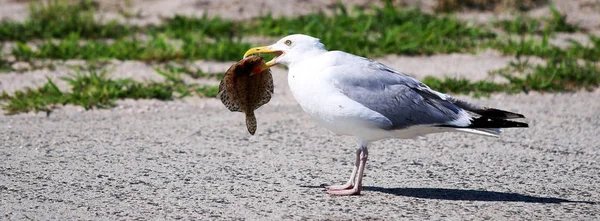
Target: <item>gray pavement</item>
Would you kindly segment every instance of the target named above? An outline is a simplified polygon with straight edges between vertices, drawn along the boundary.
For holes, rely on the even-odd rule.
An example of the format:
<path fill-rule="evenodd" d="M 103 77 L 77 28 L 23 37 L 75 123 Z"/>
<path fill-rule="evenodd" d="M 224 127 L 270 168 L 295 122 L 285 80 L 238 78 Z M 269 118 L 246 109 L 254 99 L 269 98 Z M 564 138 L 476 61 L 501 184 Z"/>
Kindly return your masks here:
<path fill-rule="evenodd" d="M 258 130 L 254 137 L 247 134 L 242 114 L 229 112 L 215 99 L 202 99 L 166 102 L 154 101 L 124 101 L 115 109 L 86 111 L 66 106 L 47 117 L 43 114 L 25 114 L 14 116 L 0 116 L 0 220 L 82 220 L 245 219 L 250 220 L 313 219 L 342 220 L 346 219 L 482 220 L 598 220 L 600 216 L 600 137 L 600 90 L 591 93 L 497 95 L 481 99 L 465 98 L 475 102 L 526 114 L 531 129 L 509 129 L 498 139 L 465 134 L 437 134 L 414 140 L 389 140 L 376 142 L 370 148 L 370 158 L 366 168 L 365 188 L 360 197 L 329 197 L 324 191 L 323 185 L 344 183 L 351 170 L 356 142 L 353 138 L 338 136 L 314 124 L 298 106 L 282 94 L 257 112 Z"/>

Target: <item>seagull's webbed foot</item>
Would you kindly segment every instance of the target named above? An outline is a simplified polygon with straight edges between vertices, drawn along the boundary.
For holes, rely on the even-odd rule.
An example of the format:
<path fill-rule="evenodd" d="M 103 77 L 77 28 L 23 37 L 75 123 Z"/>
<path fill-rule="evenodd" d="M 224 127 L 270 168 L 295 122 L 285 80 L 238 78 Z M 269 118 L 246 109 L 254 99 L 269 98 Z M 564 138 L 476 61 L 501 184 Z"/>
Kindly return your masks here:
<path fill-rule="evenodd" d="M 331 195 L 342 196 L 359 195 L 361 191 L 362 187 L 362 177 L 363 177 L 367 159 L 367 152 L 366 148 L 362 148 L 357 151 L 357 160 L 355 168 L 353 170 L 350 180 L 346 184 L 337 186 L 332 186 L 328 187 L 327 192 Z M 354 182 L 355 178 L 359 178 L 358 179 L 355 186 Z"/>
<path fill-rule="evenodd" d="M 353 189 L 355 185 L 354 184 L 356 176 L 360 162 L 360 156 L 362 151 L 363 150 L 359 148 L 356 152 L 356 158 L 355 165 L 352 172 L 350 177 L 347 183 L 343 185 L 336 185 L 328 186 L 327 188 L 327 192 L 332 195 L 332 192 L 337 192 L 341 190 L 344 190 Z"/>
<path fill-rule="evenodd" d="M 342 189 L 336 190 L 328 189 L 327 192 L 328 194 L 338 196 L 346 196 L 355 195 L 359 195 L 362 187 L 359 186 L 355 186 L 349 189 Z"/>
<path fill-rule="evenodd" d="M 344 190 L 351 189 L 354 187 L 354 184 L 349 182 L 343 185 L 334 185 L 326 187 L 328 192 L 328 193 L 334 191 Z"/>

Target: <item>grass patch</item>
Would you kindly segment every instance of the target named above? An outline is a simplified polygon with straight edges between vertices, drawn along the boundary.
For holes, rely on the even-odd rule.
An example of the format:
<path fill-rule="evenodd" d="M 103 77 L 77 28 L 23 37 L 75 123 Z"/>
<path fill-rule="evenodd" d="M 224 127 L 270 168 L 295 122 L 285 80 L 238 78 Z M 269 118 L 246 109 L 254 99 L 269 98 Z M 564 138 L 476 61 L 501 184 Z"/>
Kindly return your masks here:
<path fill-rule="evenodd" d="M 65 59 L 104 60 L 111 59 L 153 61 L 183 60 L 200 59 L 224 61 L 232 60 L 236 60 L 240 58 L 240 52 L 250 48 L 250 44 L 242 43 L 238 40 L 227 39 L 223 40 L 219 39 L 211 42 L 200 37 L 195 37 L 191 36 L 183 39 L 183 43 L 181 47 L 176 47 L 174 43 L 163 35 L 156 36 L 152 36 L 147 40 L 139 40 L 135 38 L 126 38 L 118 39 L 111 43 L 105 41 L 95 40 L 82 41 L 77 34 L 72 34 L 58 42 L 50 40 L 36 45 L 37 50 L 33 49 L 26 44 L 22 43 L 17 43 L 17 47 L 13 48 L 12 54 L 19 60 L 29 60 L 34 58 L 43 59 Z"/>
<path fill-rule="evenodd" d="M 183 65 L 178 65 L 170 64 L 160 68 L 155 68 L 156 71 L 167 73 L 171 73 L 171 75 L 175 74 L 176 75 L 180 75 L 184 74 L 189 76 L 194 79 L 207 78 L 214 78 L 217 80 L 221 80 L 225 77 L 225 73 L 208 73 L 199 68 L 193 68 L 187 67 Z"/>
<path fill-rule="evenodd" d="M 527 61 L 512 62 L 507 68 L 497 73 L 507 78 L 514 87 L 518 87 L 527 90 L 531 90 L 549 92 L 554 92 L 575 91 L 583 89 L 590 90 L 600 86 L 600 65 L 586 61 L 580 61 L 572 58 L 570 59 L 549 59 L 545 65 L 537 65 L 535 66 L 529 65 Z M 523 77 L 513 76 L 507 73 L 516 71 L 528 73 Z"/>
<path fill-rule="evenodd" d="M 475 81 L 474 82 L 468 79 L 462 78 L 445 77 L 444 79 L 428 76 L 422 82 L 426 84 L 431 88 L 438 91 L 443 93 L 466 94 L 471 94 L 476 97 L 483 96 L 487 96 L 492 93 L 501 92 L 514 93 L 520 90 L 515 90 L 513 86 L 509 84 L 504 84 L 486 81 L 485 80 Z"/>
<path fill-rule="evenodd" d="M 543 23 L 538 19 L 530 18 L 522 14 L 517 14 L 515 17 L 509 20 L 503 20 L 495 22 L 495 26 L 502 28 L 503 30 L 507 32 L 521 35 L 526 34 L 533 34 L 540 33 L 543 31 L 541 27 Z"/>
<path fill-rule="evenodd" d="M 247 21 L 234 22 L 205 16 L 198 18 L 179 16 L 164 20 L 163 24 L 149 27 L 121 26 L 115 23 L 100 24 L 93 20 L 93 8 L 87 0 L 76 4 L 66 4 L 62 1 L 54 1 L 46 6 L 32 5 L 32 16 L 26 23 L 3 23 L 0 27 L 0 40 L 14 40 L 24 42 L 35 37 L 44 39 L 51 38 L 65 38 L 67 42 L 62 45 L 48 42 L 39 47 L 48 51 L 35 54 L 38 58 L 65 58 L 75 56 L 75 58 L 110 57 L 121 59 L 137 59 L 166 60 L 180 57 L 185 59 L 204 58 L 219 60 L 237 60 L 239 56 L 230 56 L 234 51 L 237 55 L 248 47 L 237 40 L 246 35 L 282 36 L 295 33 L 303 33 L 318 37 L 330 48 L 366 56 L 377 56 L 387 54 L 429 54 L 473 51 L 478 46 L 477 41 L 484 39 L 491 39 L 496 36 L 491 31 L 478 27 L 470 26 L 452 16 L 444 16 L 438 17 L 423 13 L 418 10 L 399 9 L 387 3 L 384 7 L 375 7 L 368 13 L 363 9 L 355 9 L 353 13 L 349 13 L 347 8 L 340 4 L 336 6 L 334 16 L 328 16 L 323 13 L 316 13 L 294 18 L 289 17 L 277 18 L 266 16 Z M 151 35 L 154 40 L 162 40 L 158 36 L 167 39 L 180 39 L 185 42 L 180 55 L 164 54 L 164 59 L 157 56 L 135 56 L 112 52 L 109 47 L 97 42 L 92 45 L 97 48 L 97 52 L 88 48 L 76 49 L 75 39 L 83 39 L 108 38 L 124 39 L 125 36 L 133 36 L 136 32 Z M 147 49 L 140 49 L 136 42 L 129 40 L 130 45 L 119 45 L 127 51 L 141 51 L 145 53 Z M 37 10 L 49 15 L 39 18 L 34 15 Z"/>
<path fill-rule="evenodd" d="M 92 60 L 117 58 L 122 59 L 157 61 L 185 59 L 239 60 L 239 53 L 251 46 L 240 42 L 240 38 L 246 35 L 284 36 L 295 33 L 303 33 L 318 37 L 331 49 L 339 50 L 370 57 L 388 54 L 427 55 L 438 53 L 471 52 L 479 48 L 488 46 L 483 42 L 498 41 L 497 36 L 486 28 L 468 25 L 451 15 L 436 16 L 423 13 L 415 9 L 403 9 L 395 7 L 389 3 L 382 7 L 374 7 L 368 11 L 364 9 L 355 9 L 351 12 L 341 4 L 335 6 L 333 15 L 329 16 L 321 12 L 298 17 L 288 17 L 276 18 L 266 16 L 246 21 L 232 21 L 204 16 L 195 18 L 178 15 L 164 20 L 163 24 L 147 27 L 125 26 L 115 23 L 101 24 L 94 20 L 94 2 L 87 0 L 81 0 L 72 5 L 60 0 L 55 0 L 46 4 L 32 3 L 30 19 L 23 23 L 5 22 L 0 25 L 0 40 L 8 40 L 24 42 L 33 38 L 49 39 L 60 38 L 61 42 L 47 41 L 38 45 L 39 51 L 33 51 L 21 44 L 13 53 L 20 59 L 40 58 L 67 59 L 74 58 Z M 552 18 L 540 20 L 519 16 L 513 20 L 500 21 L 496 24 L 509 32 L 521 34 L 532 33 L 574 32 L 580 29 L 566 23 L 566 17 L 552 7 Z M 530 42 L 514 42 L 505 42 L 505 47 L 520 47 L 521 53 L 515 49 L 502 50 L 508 54 L 537 55 L 539 49 L 528 50 L 524 47 L 539 47 Z M 149 35 L 149 40 L 141 41 L 133 37 L 140 32 Z M 168 43 L 174 40 L 183 41 L 183 46 L 176 48 Z M 95 38 L 115 38 L 115 42 L 110 44 Z M 87 43 L 81 44 L 82 38 Z"/>
<path fill-rule="evenodd" d="M 553 32 L 562 32 L 573 33 L 578 31 L 582 29 L 579 26 L 570 24 L 567 23 L 567 16 L 563 14 L 560 13 L 556 8 L 552 7 L 550 7 L 552 15 L 549 19 L 546 20 L 547 26 L 546 25 L 546 30 Z"/>
<path fill-rule="evenodd" d="M 193 94 L 197 94 L 203 96 L 215 96 L 218 91 L 218 86 L 203 86 L 192 84 L 186 84 L 180 79 L 179 75 L 166 72 L 159 72 L 168 79 L 164 82 L 138 82 L 128 78 L 114 80 L 107 77 L 105 72 L 100 72 L 92 71 L 88 73 L 79 73 L 62 79 L 69 84 L 71 90 L 65 91 L 61 91 L 52 80 L 48 79 L 47 83 L 36 89 L 28 88 L 23 91 L 16 91 L 14 95 L 10 95 L 5 92 L 0 96 L 0 101 L 4 102 L 3 110 L 9 115 L 32 111 L 49 113 L 60 105 L 72 104 L 84 107 L 85 109 L 113 107 L 117 99 L 149 99 L 170 100 L 177 97 L 183 97 Z"/>
<path fill-rule="evenodd" d="M 184 97 L 192 95 L 196 95 L 204 97 L 216 97 L 218 93 L 218 85 L 202 85 L 195 83 L 185 83 L 181 76 L 187 72 L 181 72 L 177 69 L 168 69 L 170 68 L 165 69 L 155 68 L 158 73 L 166 78 L 168 83 L 169 82 L 176 87 L 179 98 Z"/>
<path fill-rule="evenodd" d="M 161 33 L 176 38 L 184 38 L 192 33 L 198 36 L 205 36 L 213 38 L 230 38 L 241 35 L 244 31 L 241 26 L 242 24 L 227 20 L 224 20 L 218 17 L 209 18 L 205 13 L 201 18 L 194 18 L 186 16 L 176 15 L 172 18 L 167 18 L 163 20 L 163 25 L 156 26 L 148 28 L 147 33 Z"/>
<path fill-rule="evenodd" d="M 6 72 L 12 70 L 12 68 L 9 62 L 6 60 L 1 56 L 0 57 L 0 72 Z"/>
<path fill-rule="evenodd" d="M 19 113 L 32 111 L 39 112 L 45 112 L 49 113 L 54 107 L 53 106 L 57 104 L 63 103 L 63 94 L 49 78 L 48 82 L 41 87 L 36 89 L 27 88 L 23 91 L 17 91 L 12 95 L 8 95 L 5 91 L 0 97 L 0 101 L 7 102 L 9 103 L 2 107 L 5 112 L 5 114 L 10 115 Z"/>
<path fill-rule="evenodd" d="M 51 0 L 45 4 L 37 2 L 30 4 L 30 17 L 23 23 L 11 21 L 5 21 L 0 24 L 0 41 L 27 41 L 40 38 L 62 38 L 74 34 L 87 38 L 116 38 L 128 35 L 134 32 L 133 28 L 124 26 L 115 21 L 102 24 L 95 20 L 95 15 L 94 11 L 96 7 L 94 2 L 89 0 L 80 0 L 73 4 L 62 0 Z"/>
<path fill-rule="evenodd" d="M 108 43 L 104 41 L 96 41 L 92 40 L 86 41 L 81 41 L 79 36 L 75 34 L 71 34 L 66 38 L 58 42 L 55 42 L 50 40 L 40 44 L 36 45 L 37 51 L 23 43 L 18 43 L 12 52 L 19 60 L 29 60 L 33 58 L 50 59 L 66 59 L 103 60 L 115 58 L 125 60 L 142 60 L 147 61 L 156 60 L 160 61 L 176 59 L 180 56 L 175 52 L 175 48 L 167 42 L 167 39 L 160 37 L 154 37 L 145 42 L 137 39 L 120 39 L 116 40 L 112 43 Z"/>
<path fill-rule="evenodd" d="M 549 35 L 545 35 L 540 41 L 532 38 L 528 39 L 524 37 L 519 40 L 510 39 L 503 41 L 490 42 L 490 47 L 495 48 L 507 55 L 516 55 L 517 57 L 524 56 L 535 56 L 548 59 L 581 59 L 589 61 L 600 61 L 600 37 L 591 35 L 589 37 L 590 41 L 590 45 L 586 46 L 576 41 L 571 41 L 569 46 L 565 49 L 549 44 Z"/>
<path fill-rule="evenodd" d="M 514 10 L 525 11 L 547 4 L 549 0 L 436 0 L 436 5 L 434 9 L 437 12 L 450 12 L 462 10 L 466 9 L 485 10 Z"/>
<path fill-rule="evenodd" d="M 556 32 L 560 32 L 573 33 L 581 30 L 580 26 L 568 24 L 566 20 L 567 16 L 562 14 L 557 10 L 553 7 L 550 7 L 552 16 L 550 18 L 540 19 L 532 18 L 522 14 L 517 14 L 513 19 L 507 20 L 503 20 L 495 22 L 496 26 L 501 28 L 507 32 L 521 35 L 528 34 L 545 34 L 543 35 L 551 34 Z"/>
<path fill-rule="evenodd" d="M 353 15 L 342 5 L 338 5 L 333 16 L 328 16 L 323 13 L 312 14 L 291 18 L 287 17 L 275 18 L 268 16 L 254 20 L 249 26 L 248 30 L 258 35 L 277 36 L 283 36 L 296 33 L 302 33 L 318 37 L 328 48 L 345 51 L 363 56 L 378 56 L 386 54 L 407 54 L 411 55 L 424 54 L 462 52 L 472 51 L 478 46 L 477 41 L 494 38 L 495 34 L 482 28 L 470 26 L 451 16 L 444 16 L 438 17 L 426 14 L 416 9 L 400 9 L 388 4 L 382 8 L 374 7 L 372 13 L 368 13 L 361 9 L 355 9 Z"/>
<path fill-rule="evenodd" d="M 500 48 L 507 54 L 548 56 L 555 53 L 553 48 L 535 42 L 517 41 L 498 42 L 498 37 L 486 28 L 468 25 L 451 15 L 437 16 L 426 14 L 414 9 L 403 9 L 397 8 L 388 3 L 383 7 L 375 7 L 368 11 L 364 9 L 355 9 L 351 12 L 341 4 L 335 6 L 335 12 L 331 17 L 321 12 L 293 18 L 289 17 L 276 18 L 266 16 L 247 21 L 234 22 L 218 18 L 177 16 L 165 20 L 161 25 L 145 27 L 127 26 L 114 26 L 110 24 L 100 24 L 93 19 L 93 4 L 89 1 L 81 1 L 76 4 L 67 4 L 62 1 L 52 1 L 47 5 L 31 5 L 32 17 L 23 24 L 13 23 L 22 28 L 10 28 L 12 23 L 0 24 L 0 32 L 5 39 L 24 41 L 35 36 L 42 38 L 61 38 L 61 42 L 47 41 L 38 45 L 39 50 L 35 51 L 21 43 L 12 53 L 20 60 L 35 58 L 101 60 L 114 58 L 125 60 L 159 61 L 193 59 L 224 60 L 238 60 L 241 52 L 249 48 L 250 44 L 241 43 L 240 39 L 245 35 L 283 36 L 295 33 L 302 33 L 319 37 L 328 48 L 370 57 L 392 54 L 417 55 L 428 55 L 438 53 L 472 52 L 482 47 L 490 47 L 484 42 L 495 42 L 493 47 Z M 539 20 L 522 17 L 497 23 L 510 32 L 522 33 L 537 32 L 577 31 L 578 27 L 567 25 L 565 16 L 553 9 L 553 16 L 547 20 L 545 27 Z M 149 35 L 148 40 L 141 41 L 134 37 L 137 32 Z M 115 38 L 114 43 L 93 39 L 98 37 Z M 169 43 L 174 41 L 183 42 L 180 48 Z"/>
<path fill-rule="evenodd" d="M 199 36 L 191 34 L 182 39 L 183 43 L 181 51 L 182 55 L 182 59 L 189 59 L 187 60 L 199 59 L 223 61 L 236 61 L 241 59 L 242 53 L 249 49 L 252 45 L 248 43 L 242 43 L 241 39 L 227 38 L 219 38 L 212 40 L 206 40 Z"/>
<path fill-rule="evenodd" d="M 205 15 L 199 18 L 193 18 L 177 15 L 172 18 L 165 18 L 162 25 L 143 27 L 131 25 L 124 25 L 120 24 L 116 21 L 111 21 L 103 24 L 95 19 L 96 2 L 89 0 L 78 0 L 73 3 L 63 0 L 51 0 L 46 3 L 34 2 L 30 4 L 30 17 L 23 23 L 12 21 L 4 21 L 0 23 L 0 41 L 19 41 L 24 42 L 34 39 L 63 38 L 74 35 L 87 39 L 110 38 L 120 38 L 138 33 L 150 34 L 155 35 L 161 34 L 176 38 L 182 38 L 191 33 L 196 35 L 221 38 L 226 37 L 230 38 L 239 34 L 242 29 L 239 28 L 241 24 L 221 19 L 217 17 L 211 18 Z"/>
<path fill-rule="evenodd" d="M 579 90 L 592 90 L 600 85 L 600 65 L 590 62 L 583 62 L 572 59 L 549 59 L 545 65 L 531 65 L 527 60 L 512 62 L 505 68 L 492 72 L 491 74 L 504 76 L 509 81 L 506 83 L 498 83 L 481 80 L 473 82 L 467 79 L 446 77 L 442 79 L 429 76 L 422 81 L 435 90 L 445 93 L 466 94 L 470 94 L 474 96 L 486 96 L 492 93 L 502 92 L 507 93 L 517 93 L 522 91 L 557 92 L 571 92 Z M 515 76 L 510 73 L 526 73 L 522 76 Z"/>

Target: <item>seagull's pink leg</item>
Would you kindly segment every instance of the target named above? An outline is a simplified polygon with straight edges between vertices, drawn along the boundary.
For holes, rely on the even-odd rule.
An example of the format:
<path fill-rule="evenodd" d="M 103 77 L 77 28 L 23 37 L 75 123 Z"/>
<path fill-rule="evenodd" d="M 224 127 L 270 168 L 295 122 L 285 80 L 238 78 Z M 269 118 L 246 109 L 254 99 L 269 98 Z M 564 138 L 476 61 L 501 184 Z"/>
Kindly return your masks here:
<path fill-rule="evenodd" d="M 360 156 L 362 149 L 363 148 L 359 148 L 356 152 L 356 158 L 354 167 L 351 174 L 350 178 L 346 184 L 342 185 L 338 185 L 328 186 L 327 188 L 328 192 L 331 191 L 336 191 L 341 190 L 352 189 L 354 186 L 355 179 L 358 171 L 358 169 L 360 162 Z"/>
<path fill-rule="evenodd" d="M 359 164 L 357 176 L 358 180 L 354 186 L 350 189 L 334 190 L 329 189 L 327 192 L 331 195 L 343 196 L 356 195 L 360 194 L 360 192 L 362 188 L 362 179 L 364 174 L 364 170 L 366 165 L 367 157 L 367 151 L 365 148 L 364 150 L 360 152 L 360 162 Z"/>
<path fill-rule="evenodd" d="M 347 187 L 344 189 L 336 189 L 328 188 L 327 192 L 331 195 L 345 196 L 352 195 L 359 195 L 362 188 L 362 180 L 368 156 L 367 146 L 366 142 L 361 141 L 361 148 L 357 152 L 357 160 L 358 168 L 354 167 L 356 171 L 353 171 L 350 182 L 349 180 L 350 185 L 347 184 L 340 187 Z M 354 184 L 354 178 L 357 176 L 358 181 Z"/>

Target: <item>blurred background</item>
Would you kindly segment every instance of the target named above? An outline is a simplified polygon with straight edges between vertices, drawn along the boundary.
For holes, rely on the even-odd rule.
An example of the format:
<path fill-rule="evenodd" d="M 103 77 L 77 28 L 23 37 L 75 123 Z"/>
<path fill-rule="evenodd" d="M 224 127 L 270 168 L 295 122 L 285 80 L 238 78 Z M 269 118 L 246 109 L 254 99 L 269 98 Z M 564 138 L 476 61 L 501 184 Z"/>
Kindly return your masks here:
<path fill-rule="evenodd" d="M 600 0 L 408 0 L 386 1 L 351 0 L 344 1 L 324 0 L 286 1 L 269 0 L 247 1 L 234 0 L 158 1 L 61 0 L 45 1 L 0 0 L 0 54 L 0 101 L 5 114 L 29 112 L 49 112 L 63 104 L 71 104 L 85 109 L 115 107 L 116 101 L 124 99 L 149 99 L 170 100 L 194 97 L 215 97 L 218 83 L 227 67 L 238 60 L 249 47 L 270 44 L 288 34 L 301 33 L 320 38 L 329 50 L 341 50 L 371 58 L 418 78 L 437 90 L 449 93 L 487 96 L 492 93 L 564 92 L 595 89 L 600 82 L 598 63 L 600 54 Z"/>

